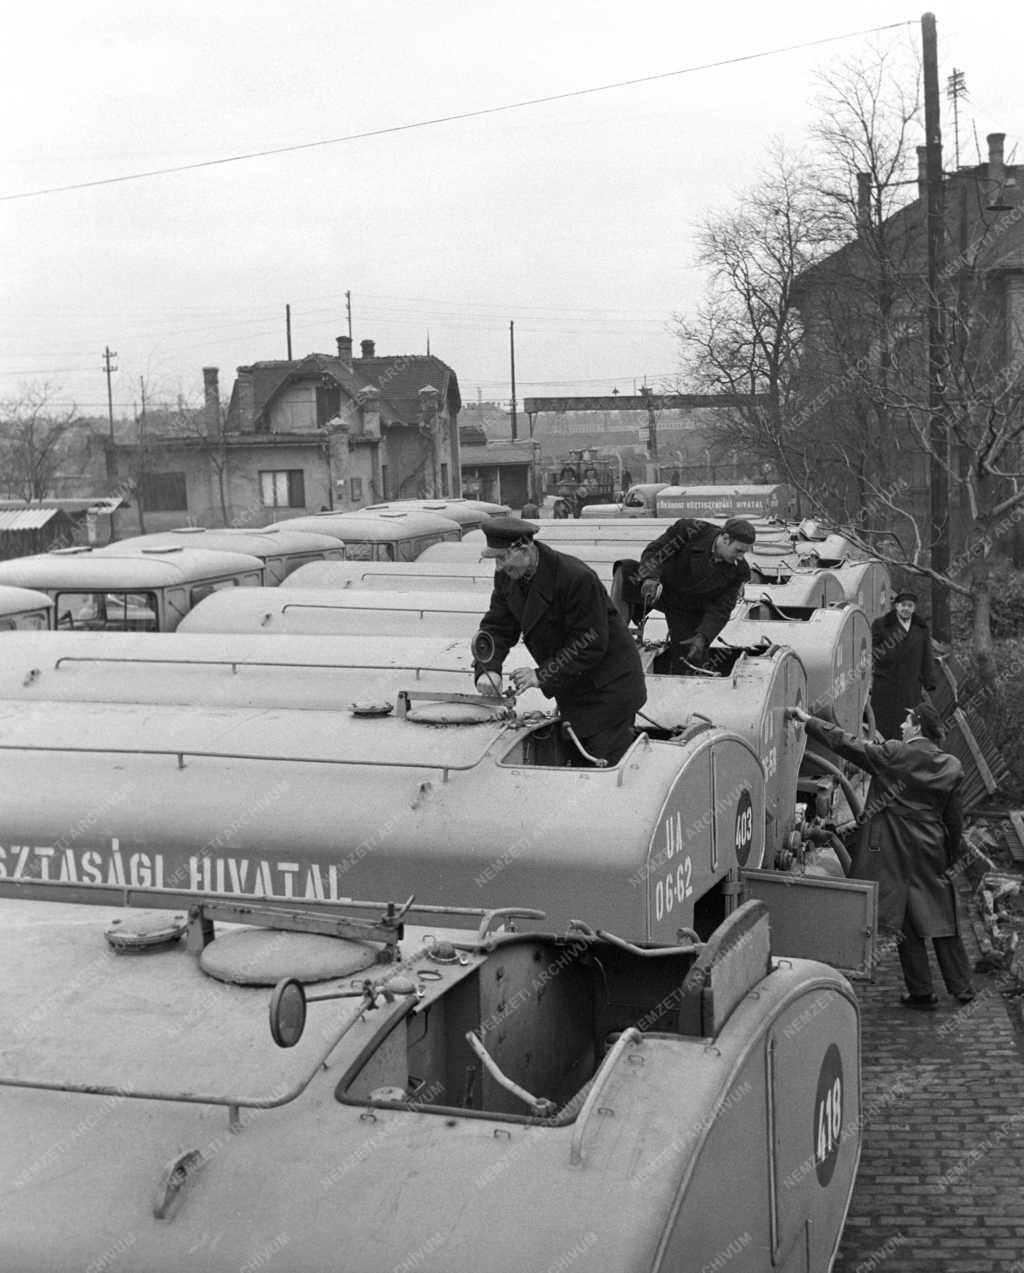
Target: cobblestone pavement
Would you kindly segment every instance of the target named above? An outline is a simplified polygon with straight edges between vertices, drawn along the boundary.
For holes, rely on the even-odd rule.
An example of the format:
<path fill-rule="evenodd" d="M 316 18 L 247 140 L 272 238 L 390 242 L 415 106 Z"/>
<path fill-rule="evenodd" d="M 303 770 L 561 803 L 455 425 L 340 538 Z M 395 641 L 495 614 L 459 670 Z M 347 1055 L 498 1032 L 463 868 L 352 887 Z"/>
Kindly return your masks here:
<path fill-rule="evenodd" d="M 898 1004 L 904 986 L 894 950 L 880 961 L 873 984 L 856 983 L 862 1011 L 863 1111 L 866 1117 L 861 1163 L 835 1273 L 1024 1273 L 1024 1054 L 993 974 L 975 976 L 978 999 L 963 1007 L 943 993 L 932 953 L 931 957 L 940 1001 L 936 1013 L 907 1010 Z M 973 962 L 978 950 L 969 924 L 964 941 Z"/>

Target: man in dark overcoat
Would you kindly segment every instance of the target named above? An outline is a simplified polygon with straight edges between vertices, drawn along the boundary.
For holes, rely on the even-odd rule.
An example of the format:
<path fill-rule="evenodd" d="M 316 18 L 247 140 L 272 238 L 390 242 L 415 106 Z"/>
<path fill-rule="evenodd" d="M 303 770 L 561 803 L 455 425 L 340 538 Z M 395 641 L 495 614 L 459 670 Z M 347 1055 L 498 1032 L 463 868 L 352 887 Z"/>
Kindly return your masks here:
<path fill-rule="evenodd" d="M 755 528 L 746 520 L 732 517 L 722 527 L 695 519 L 680 518 L 642 551 L 640 565 L 634 575 L 646 608 L 657 604 L 666 614 L 669 638 L 669 674 L 681 674 L 689 666 L 702 667 L 708 648 L 728 620 L 750 574 L 745 555 L 756 540 Z"/>
<path fill-rule="evenodd" d="M 482 555 L 496 558 L 495 586 L 475 644 L 476 687 L 484 694 L 501 689 L 501 668 L 508 652 L 521 637 L 538 666 L 515 669 L 510 675 L 518 692 L 534 687 L 553 699 L 587 752 L 613 765 L 635 739 L 634 716 L 646 700 L 646 681 L 636 644 L 596 573 L 582 561 L 533 541 L 538 527 L 519 519 L 489 519 L 482 528 L 488 545 Z"/>
<path fill-rule="evenodd" d="M 901 726 L 907 710 L 922 699 L 922 690 L 935 690 L 935 669 L 928 627 L 916 613 L 917 597 L 911 592 L 903 591 L 896 595 L 893 609 L 872 623 L 872 652 L 873 672 L 871 704 L 877 728 L 885 739 L 900 739 Z"/>
<path fill-rule="evenodd" d="M 942 731 L 937 713 L 925 703 L 906 711 L 899 742 L 868 743 L 798 708 L 788 708 L 788 715 L 806 724 L 808 734 L 870 774 L 872 779 L 852 858 L 851 876 L 878 882 L 879 929 L 896 935 L 907 993 L 901 1001 L 907 1007 L 933 1009 L 937 1003 L 924 939 L 931 938 L 946 990 L 964 1003 L 974 998 L 969 962 L 960 937 L 956 901 L 950 871 L 961 854 L 963 770 L 958 759 L 940 749 Z"/>

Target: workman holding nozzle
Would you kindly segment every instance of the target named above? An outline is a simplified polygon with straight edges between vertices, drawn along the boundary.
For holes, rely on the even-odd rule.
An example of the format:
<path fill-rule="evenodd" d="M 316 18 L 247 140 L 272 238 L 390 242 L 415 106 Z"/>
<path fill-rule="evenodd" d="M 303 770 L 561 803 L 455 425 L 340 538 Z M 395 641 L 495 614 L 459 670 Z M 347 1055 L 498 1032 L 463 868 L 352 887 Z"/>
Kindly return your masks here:
<path fill-rule="evenodd" d="M 489 519 L 482 527 L 487 545 L 482 555 L 496 560 L 494 590 L 474 643 L 476 686 L 483 695 L 502 693 L 501 669 L 508 652 L 521 637 L 538 666 L 514 669 L 510 677 L 518 693 L 534 687 L 555 700 L 562 719 L 568 723 L 586 752 L 613 765 L 633 742 L 635 714 L 646 700 L 646 682 L 636 645 L 599 577 L 584 562 L 534 542 L 538 526 L 515 518 Z"/>
<path fill-rule="evenodd" d="M 751 523 L 741 518 L 729 518 L 722 527 L 696 519 L 680 518 L 644 549 L 634 577 L 646 610 L 656 605 L 666 613 L 669 639 L 670 674 L 682 674 L 688 666 L 702 668 L 709 646 L 728 620 L 750 574 L 745 555 L 755 542 L 757 533 Z"/>
<path fill-rule="evenodd" d="M 953 879 L 962 851 L 962 820 L 963 771 L 959 759 L 941 749 L 943 734 L 940 718 L 931 706 L 921 703 L 906 710 L 899 739 L 872 744 L 795 706 L 786 710 L 787 718 L 804 724 L 809 735 L 872 776 L 852 858 L 851 876 L 878 882 L 878 928 L 895 937 L 907 992 L 900 1001 L 906 1008 L 933 1011 L 937 1005 L 925 941 L 930 937 L 947 991 L 963 1004 L 975 999 L 969 960 L 961 939 Z"/>

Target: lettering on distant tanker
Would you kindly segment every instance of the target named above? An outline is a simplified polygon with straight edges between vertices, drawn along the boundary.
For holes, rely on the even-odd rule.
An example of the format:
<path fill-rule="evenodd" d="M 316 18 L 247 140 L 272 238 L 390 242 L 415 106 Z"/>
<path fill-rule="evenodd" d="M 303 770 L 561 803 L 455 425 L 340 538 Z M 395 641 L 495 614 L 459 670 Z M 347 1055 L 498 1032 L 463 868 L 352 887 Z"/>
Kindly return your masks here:
<path fill-rule="evenodd" d="M 340 885 L 352 864 L 347 860 L 331 863 L 315 863 L 241 856 L 213 856 L 199 852 L 186 856 L 134 850 L 113 837 L 104 849 L 53 845 L 0 845 L 0 878 L 20 878 L 75 883 L 134 887 L 179 888 L 186 891 L 268 895 L 319 900 L 348 900 Z"/>

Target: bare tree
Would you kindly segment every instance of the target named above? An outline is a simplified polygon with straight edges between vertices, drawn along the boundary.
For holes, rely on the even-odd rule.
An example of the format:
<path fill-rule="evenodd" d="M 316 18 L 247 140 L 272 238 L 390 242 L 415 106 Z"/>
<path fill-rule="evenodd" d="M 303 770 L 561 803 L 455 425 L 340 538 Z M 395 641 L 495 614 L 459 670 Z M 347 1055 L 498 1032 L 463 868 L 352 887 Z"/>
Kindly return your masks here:
<path fill-rule="evenodd" d="M 771 455 L 807 503 L 883 560 L 930 578 L 971 601 L 974 651 L 983 682 L 993 686 L 996 674 L 990 626 L 992 568 L 1013 528 L 1024 515 L 1024 344 L 1009 276 L 1024 254 L 1024 211 L 1017 182 L 1000 183 L 1001 153 L 980 170 L 961 170 L 947 179 L 946 267 L 936 296 L 929 294 L 924 201 L 915 201 L 920 108 L 917 71 L 879 53 L 826 74 L 814 134 L 820 154 L 812 171 L 804 168 L 795 184 L 775 179 L 766 185 L 778 198 L 744 196 L 736 213 L 708 222 L 701 237 L 702 259 L 713 271 L 710 295 L 694 324 L 679 323 L 690 371 L 716 387 L 768 394 L 766 405 L 728 422 L 734 439 Z M 936 446 L 929 398 L 927 312 L 931 302 L 940 304 L 944 340 L 941 443 Z M 928 495 L 929 468 L 934 459 L 949 481 L 946 523 L 934 526 Z M 938 529 L 948 535 L 950 566 L 939 575 L 929 555 Z M 1002 207 L 992 205 L 993 180 L 1003 193 Z"/>
<path fill-rule="evenodd" d="M 693 321 L 677 314 L 674 325 L 681 344 L 684 383 L 695 388 L 758 397 L 755 405 L 729 410 L 714 429 L 714 441 L 767 461 L 786 472 L 800 469 L 805 450 L 791 429 L 802 326 L 794 300 L 794 281 L 832 246 L 831 227 L 815 191 L 812 169 L 776 145 L 770 166 L 758 184 L 742 194 L 736 210 L 709 216 L 698 229 L 698 261 L 711 271 L 706 295 Z"/>
<path fill-rule="evenodd" d="M 53 487 L 68 436 L 81 421 L 75 404 L 59 406 L 57 400 L 58 390 L 47 382 L 26 387 L 19 397 L 0 403 L 0 451 L 3 457 L 4 479 L 8 495 L 28 501 L 39 500 L 53 493 Z"/>

